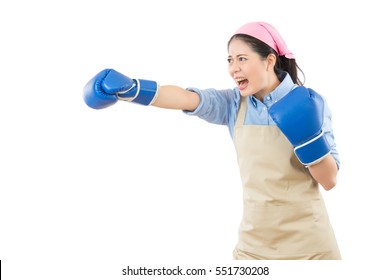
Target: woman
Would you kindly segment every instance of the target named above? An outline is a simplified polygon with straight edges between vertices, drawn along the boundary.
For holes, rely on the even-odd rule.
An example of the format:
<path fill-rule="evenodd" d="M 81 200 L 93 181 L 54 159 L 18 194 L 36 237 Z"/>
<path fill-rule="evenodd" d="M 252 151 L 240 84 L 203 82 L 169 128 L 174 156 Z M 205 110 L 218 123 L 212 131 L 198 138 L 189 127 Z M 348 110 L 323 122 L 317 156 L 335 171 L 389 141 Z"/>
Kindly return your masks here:
<path fill-rule="evenodd" d="M 239 28 L 228 42 L 228 71 L 238 86 L 234 89 L 226 90 L 188 88 L 184 89 L 176 86 L 158 86 L 155 81 L 131 79 L 111 69 L 103 70 L 88 82 L 84 89 L 84 101 L 91 107 L 97 109 L 105 108 L 121 100 L 165 108 L 182 110 L 189 115 L 194 115 L 213 123 L 227 125 L 235 145 L 243 185 L 244 201 L 243 217 L 239 230 L 239 239 L 233 254 L 235 259 L 341 259 L 338 247 L 319 188 L 319 184 L 326 190 L 332 189 L 336 184 L 339 162 L 339 157 L 335 146 L 331 123 L 330 111 L 324 99 L 314 91 L 303 87 L 297 73 L 299 69 L 293 55 L 276 29 L 266 22 L 251 22 Z"/>

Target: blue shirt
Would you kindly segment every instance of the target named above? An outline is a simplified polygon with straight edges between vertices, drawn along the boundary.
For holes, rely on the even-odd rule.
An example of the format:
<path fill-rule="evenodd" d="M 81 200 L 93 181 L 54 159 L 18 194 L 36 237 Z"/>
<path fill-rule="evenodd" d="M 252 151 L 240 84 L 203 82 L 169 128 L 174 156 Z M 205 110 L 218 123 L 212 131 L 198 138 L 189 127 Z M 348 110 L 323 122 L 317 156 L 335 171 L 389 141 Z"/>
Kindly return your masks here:
<path fill-rule="evenodd" d="M 200 97 L 200 103 L 194 111 L 184 111 L 185 114 L 197 116 L 211 123 L 227 126 L 233 139 L 234 130 L 241 96 L 238 88 L 220 90 L 212 89 L 213 88 L 201 90 L 197 88 L 191 87 L 186 89 L 197 93 Z M 268 112 L 273 103 L 279 100 L 293 89 L 297 87 L 293 82 L 289 74 L 287 72 L 284 78 L 277 88 L 276 88 L 265 97 L 263 102 L 252 96 L 248 97 L 247 110 L 244 125 L 275 125 Z M 331 148 L 331 153 L 339 168 L 340 164 L 339 155 L 336 149 L 332 127 L 332 121 L 331 112 L 325 99 L 324 100 L 324 120 L 322 128 L 325 136 Z"/>

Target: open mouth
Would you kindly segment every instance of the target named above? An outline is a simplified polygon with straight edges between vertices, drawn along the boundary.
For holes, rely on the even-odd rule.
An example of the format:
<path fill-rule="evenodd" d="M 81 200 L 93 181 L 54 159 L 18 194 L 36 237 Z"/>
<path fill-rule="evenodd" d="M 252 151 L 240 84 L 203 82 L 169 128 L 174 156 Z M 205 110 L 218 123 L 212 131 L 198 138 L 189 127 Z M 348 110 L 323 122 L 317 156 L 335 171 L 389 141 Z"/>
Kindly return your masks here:
<path fill-rule="evenodd" d="M 244 90 L 247 86 L 249 81 L 245 78 L 237 78 L 236 80 L 235 78 L 236 84 L 237 84 L 239 89 L 242 90 Z"/>

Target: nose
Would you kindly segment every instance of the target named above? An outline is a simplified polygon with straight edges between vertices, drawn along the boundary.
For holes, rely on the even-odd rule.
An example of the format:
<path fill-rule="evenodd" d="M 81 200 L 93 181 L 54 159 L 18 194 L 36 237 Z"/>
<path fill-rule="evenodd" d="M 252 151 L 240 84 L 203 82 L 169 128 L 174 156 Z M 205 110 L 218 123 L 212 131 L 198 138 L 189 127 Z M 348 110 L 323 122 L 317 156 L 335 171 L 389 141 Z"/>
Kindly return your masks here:
<path fill-rule="evenodd" d="M 228 69 L 229 69 L 229 73 L 232 75 L 237 72 L 241 70 L 240 69 L 238 63 L 235 61 L 234 61 L 230 63 Z"/>

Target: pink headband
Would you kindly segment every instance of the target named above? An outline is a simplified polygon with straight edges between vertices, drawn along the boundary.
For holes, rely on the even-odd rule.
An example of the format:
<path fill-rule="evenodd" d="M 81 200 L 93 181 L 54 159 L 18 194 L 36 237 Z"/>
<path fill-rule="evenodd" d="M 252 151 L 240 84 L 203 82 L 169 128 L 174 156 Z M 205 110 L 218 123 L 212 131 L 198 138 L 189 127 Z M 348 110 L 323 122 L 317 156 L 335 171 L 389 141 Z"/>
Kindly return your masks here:
<path fill-rule="evenodd" d="M 295 59 L 294 55 L 288 50 L 285 42 L 279 33 L 274 27 L 267 23 L 263 22 L 252 22 L 244 25 L 237 30 L 234 34 L 246 34 L 258 39 L 273 48 L 279 56 L 284 56 L 290 59 Z"/>

